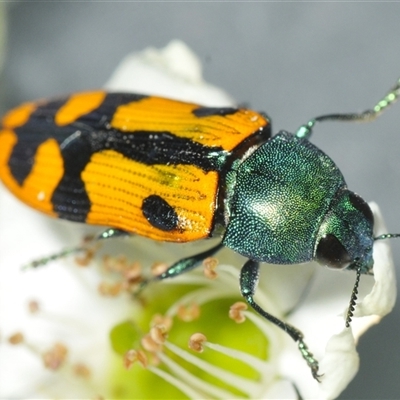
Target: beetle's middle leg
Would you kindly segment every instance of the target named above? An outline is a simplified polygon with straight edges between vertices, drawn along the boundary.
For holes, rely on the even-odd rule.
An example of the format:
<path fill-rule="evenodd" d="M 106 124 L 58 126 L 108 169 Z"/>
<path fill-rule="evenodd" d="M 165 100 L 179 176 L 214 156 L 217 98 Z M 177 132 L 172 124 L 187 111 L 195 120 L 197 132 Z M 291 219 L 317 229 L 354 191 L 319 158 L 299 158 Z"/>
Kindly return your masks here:
<path fill-rule="evenodd" d="M 241 293 L 251 307 L 260 315 L 276 325 L 292 337 L 294 341 L 298 343 L 298 347 L 304 359 L 310 367 L 313 376 L 317 381 L 320 376 L 318 373 L 318 362 L 308 348 L 303 339 L 303 335 L 301 331 L 289 324 L 268 313 L 264 310 L 254 301 L 253 297 L 258 284 L 259 276 L 259 263 L 249 259 L 242 268 L 240 275 L 240 287 Z"/>

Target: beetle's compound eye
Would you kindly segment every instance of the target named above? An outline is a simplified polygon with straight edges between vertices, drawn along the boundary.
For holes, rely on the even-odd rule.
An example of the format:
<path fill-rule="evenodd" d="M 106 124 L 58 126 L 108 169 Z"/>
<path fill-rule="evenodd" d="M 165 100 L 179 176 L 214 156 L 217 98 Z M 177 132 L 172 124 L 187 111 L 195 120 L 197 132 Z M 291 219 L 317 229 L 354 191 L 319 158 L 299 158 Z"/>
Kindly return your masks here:
<path fill-rule="evenodd" d="M 335 236 L 331 234 L 327 234 L 327 235 L 321 238 L 318 244 L 316 252 L 316 259 L 319 263 L 335 269 L 343 269 L 347 267 L 352 261 L 347 251 L 344 247 Z"/>
<path fill-rule="evenodd" d="M 349 195 L 349 199 L 353 207 L 362 212 L 366 220 L 370 222 L 370 223 L 372 227 L 374 223 L 374 219 L 373 214 L 368 204 L 358 195 L 350 191 Z"/>

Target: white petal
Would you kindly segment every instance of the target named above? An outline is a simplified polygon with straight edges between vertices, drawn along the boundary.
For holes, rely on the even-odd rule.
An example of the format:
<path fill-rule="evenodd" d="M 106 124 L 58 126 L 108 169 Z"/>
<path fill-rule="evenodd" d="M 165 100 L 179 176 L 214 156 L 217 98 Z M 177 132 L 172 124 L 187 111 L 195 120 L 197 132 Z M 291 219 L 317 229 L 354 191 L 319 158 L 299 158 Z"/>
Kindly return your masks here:
<path fill-rule="evenodd" d="M 141 52 L 128 55 L 121 63 L 105 86 L 106 89 L 113 91 L 128 91 L 163 96 L 184 101 L 195 102 L 205 105 L 214 106 L 228 106 L 234 104 L 233 99 L 220 89 L 205 82 L 201 75 L 201 64 L 198 58 L 183 42 L 177 40 L 170 42 L 163 50 L 149 48 Z"/>
<path fill-rule="evenodd" d="M 321 380 L 319 399 L 334 399 L 344 390 L 354 377 L 358 370 L 359 366 L 359 359 L 351 329 L 344 328 L 339 334 L 333 335 L 327 343 L 326 350 L 324 357 L 321 361 L 320 366 L 321 371 L 324 375 Z"/>

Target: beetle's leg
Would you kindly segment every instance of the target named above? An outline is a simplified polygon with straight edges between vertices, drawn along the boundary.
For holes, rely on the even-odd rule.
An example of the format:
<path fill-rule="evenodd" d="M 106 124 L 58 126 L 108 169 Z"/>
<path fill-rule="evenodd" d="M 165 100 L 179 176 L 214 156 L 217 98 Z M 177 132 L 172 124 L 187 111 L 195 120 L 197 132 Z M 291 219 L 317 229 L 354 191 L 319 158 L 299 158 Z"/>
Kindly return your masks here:
<path fill-rule="evenodd" d="M 310 368 L 314 378 L 319 381 L 318 367 L 318 362 L 308 348 L 303 339 L 303 334 L 296 328 L 284 322 L 263 310 L 253 299 L 259 278 L 259 263 L 249 259 L 242 268 L 240 275 L 240 289 L 242 295 L 253 309 L 262 316 L 282 329 L 292 337 L 295 342 L 298 342 L 298 347 L 304 359 Z"/>
<path fill-rule="evenodd" d="M 184 258 L 176 262 L 172 265 L 164 272 L 148 280 L 144 280 L 141 284 L 139 291 L 143 289 L 149 283 L 153 281 L 163 280 L 163 279 L 175 277 L 191 270 L 198 266 L 198 264 L 207 258 L 210 257 L 224 247 L 223 243 L 219 243 L 219 244 L 203 252 L 190 257 Z"/>
<path fill-rule="evenodd" d="M 23 270 L 44 266 L 51 262 L 87 251 L 89 249 L 89 245 L 96 243 L 97 241 L 104 240 L 126 236 L 132 236 L 132 234 L 128 232 L 121 230 L 113 228 L 109 228 L 97 235 L 85 241 L 82 245 L 74 247 L 64 249 L 56 253 L 35 260 L 22 267 Z"/>
<path fill-rule="evenodd" d="M 360 113 L 327 114 L 312 119 L 297 129 L 296 136 L 302 138 L 308 138 L 311 136 L 314 125 L 318 122 L 329 121 L 327 120 L 336 121 L 365 122 L 369 122 L 375 119 L 386 109 L 398 99 L 400 95 L 400 78 L 395 85 L 383 98 L 379 100 L 373 108 Z"/>
<path fill-rule="evenodd" d="M 22 270 L 27 270 L 33 268 L 35 268 L 47 265 L 51 262 L 77 254 L 86 250 L 86 248 L 83 244 L 82 246 L 73 247 L 64 249 L 56 253 L 35 260 L 27 264 L 22 266 Z"/>

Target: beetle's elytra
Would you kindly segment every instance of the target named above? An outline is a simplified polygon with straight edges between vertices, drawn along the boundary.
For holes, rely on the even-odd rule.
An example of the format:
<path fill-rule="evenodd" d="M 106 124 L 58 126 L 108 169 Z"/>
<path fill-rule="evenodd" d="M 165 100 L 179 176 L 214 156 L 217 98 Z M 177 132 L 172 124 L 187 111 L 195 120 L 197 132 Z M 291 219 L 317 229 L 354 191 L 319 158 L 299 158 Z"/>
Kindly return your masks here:
<path fill-rule="evenodd" d="M 53 216 L 70 220 L 110 226 L 157 240 L 184 242 L 210 237 L 215 223 L 220 181 L 229 160 L 243 142 L 254 143 L 267 140 L 269 136 L 268 120 L 254 111 L 203 107 L 171 100 L 132 94 L 107 93 L 101 91 L 78 94 L 48 102 L 26 104 L 12 111 L 4 117 L 1 138 L 1 178 L 15 195 L 33 207 Z"/>
<path fill-rule="evenodd" d="M 222 234 L 222 242 L 206 252 L 178 261 L 156 279 L 172 277 L 194 268 L 200 261 L 226 246 L 249 258 L 241 270 L 240 286 L 242 295 L 257 312 L 286 331 L 296 341 L 315 378 L 318 379 L 318 363 L 306 346 L 300 331 L 265 312 L 253 299 L 258 280 L 259 263 L 290 264 L 315 260 L 335 268 L 356 270 L 358 275 L 370 272 L 373 266 L 373 215 L 366 202 L 347 188 L 343 175 L 328 156 L 308 141 L 313 125 L 323 120 L 372 120 L 400 95 L 400 81 L 373 110 L 358 114 L 339 114 L 322 116 L 311 120 L 294 134 L 282 131 L 271 138 L 270 121 L 264 114 L 241 108 L 213 108 L 157 97 L 126 93 L 86 92 L 51 100 L 23 104 L 4 116 L 0 133 L 0 178 L 10 191 L 27 204 L 53 217 L 113 227 L 99 237 L 108 237 L 121 232 L 134 233 L 159 241 L 187 242 Z M 355 303 L 356 287 L 350 303 Z M 397 236 L 389 233 L 378 238 Z M 352 319 L 350 310 L 347 323 Z"/>

